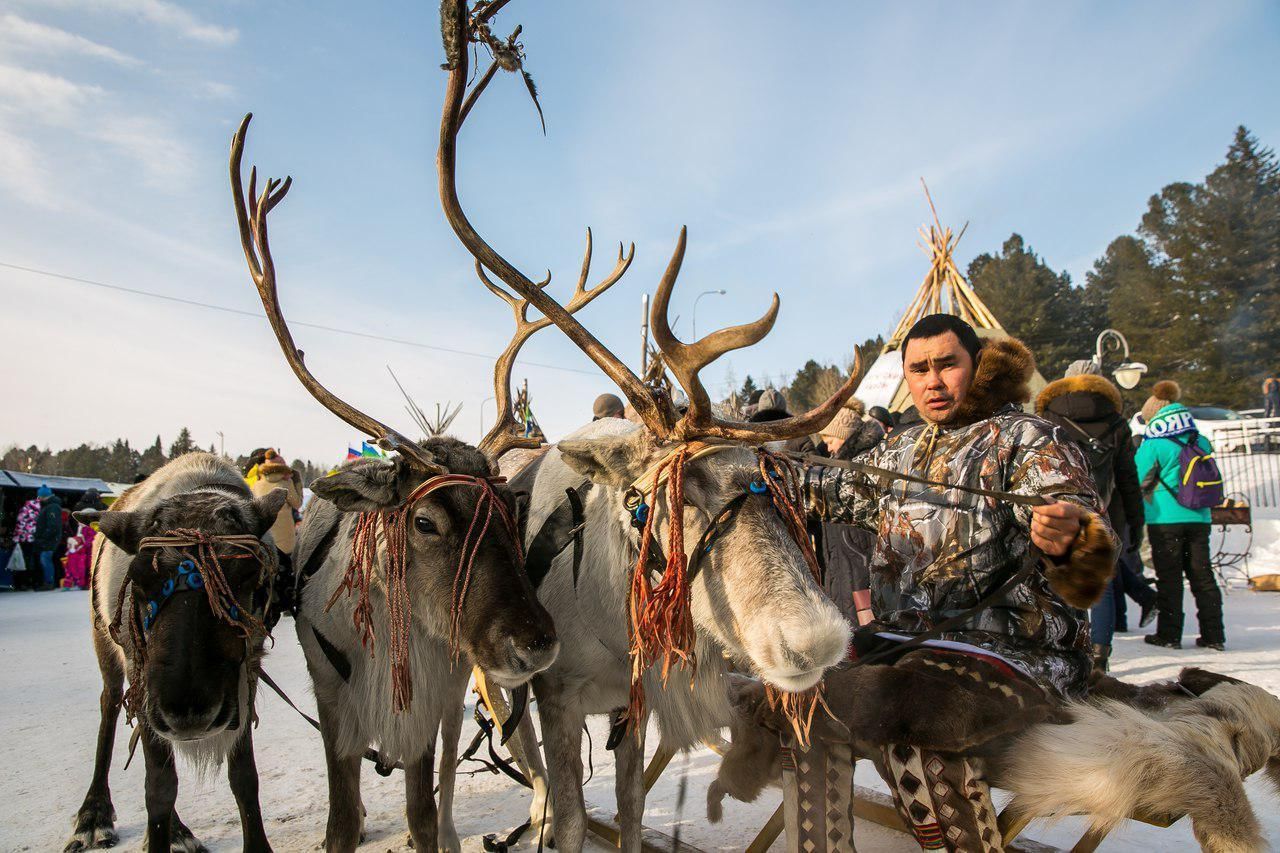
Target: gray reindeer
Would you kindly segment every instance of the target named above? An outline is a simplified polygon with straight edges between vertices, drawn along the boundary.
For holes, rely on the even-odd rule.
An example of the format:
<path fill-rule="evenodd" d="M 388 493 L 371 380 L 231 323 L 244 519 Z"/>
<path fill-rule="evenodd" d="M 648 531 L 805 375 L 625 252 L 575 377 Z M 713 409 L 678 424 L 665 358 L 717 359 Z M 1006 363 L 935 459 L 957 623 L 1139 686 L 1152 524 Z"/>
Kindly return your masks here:
<path fill-rule="evenodd" d="M 448 73 L 437 161 L 445 217 L 470 253 L 485 284 L 508 300 L 520 318 L 531 305 L 582 349 L 628 398 L 644 426 L 619 420 L 599 421 L 558 444 L 514 477 L 512 487 L 532 494 L 525 542 L 533 556 L 542 528 L 561 513 L 571 489 L 581 502 L 581 548 L 565 547 L 540 570 L 539 598 L 554 617 L 562 644 L 561 655 L 534 679 L 547 761 L 544 769 L 528 718 L 520 722 L 519 750 L 533 768 L 535 794 L 530 813 L 536 827 L 550 815 L 558 850 L 581 850 L 587 821 L 582 794 L 581 735 L 585 716 L 631 708 L 628 734 L 617 741 L 617 790 L 623 850 L 639 850 L 644 797 L 642 781 L 643 739 L 649 712 L 655 713 L 665 746 L 681 749 L 716 734 L 731 718 L 725 674 L 731 665 L 760 676 L 783 692 L 807 691 L 845 654 L 850 628 L 818 585 L 803 529 L 797 531 L 786 505 L 796 495 L 763 473 L 764 459 L 753 447 L 809 434 L 828 421 L 854 389 L 856 372 L 833 397 L 804 415 L 770 423 L 746 424 L 716 418 L 698 372 L 724 353 L 756 343 L 769 332 L 777 315 L 778 299 L 757 322 L 714 332 L 689 345 L 675 339 L 667 319 L 668 305 L 686 246 L 683 233 L 653 303 L 652 324 L 664 361 L 689 397 L 688 411 L 678 411 L 663 388 L 648 386 L 575 319 L 575 311 L 618 280 L 632 261 L 628 253 L 598 287 L 586 288 L 591 256 L 590 232 L 580 280 L 569 303 L 562 305 L 493 249 L 470 223 L 459 200 L 456 182 L 457 139 L 462 125 L 497 69 L 520 70 L 524 50 L 515 37 L 500 39 L 491 33 L 492 16 L 506 4 L 481 2 L 469 10 L 464 0 L 441 4 Z M 632 641 L 650 642 L 649 629 L 631 624 L 638 589 L 658 588 L 683 572 L 687 566 L 688 589 L 674 596 L 683 639 L 663 651 L 664 661 L 642 660 L 643 678 L 632 683 Z M 469 85 L 470 45 L 487 47 L 494 64 Z M 669 570 L 634 570 L 645 537 L 652 537 L 648 554 L 663 552 Z M 680 500 L 669 500 L 674 481 L 652 475 L 677 461 Z M 682 532 L 687 564 L 670 552 Z M 650 523 L 643 533 L 636 529 L 642 500 Z M 677 647 L 685 661 L 659 674 Z"/>
<path fill-rule="evenodd" d="M 119 498 L 110 510 L 77 512 L 81 522 L 98 521 L 102 535 L 95 542 L 92 567 L 92 638 L 103 680 L 100 723 L 93 776 L 65 851 L 114 846 L 118 839 L 108 777 L 122 701 L 136 719 L 134 736 L 145 756 L 147 825 L 145 847 L 151 853 L 204 850 L 175 812 L 178 783 L 174 751 L 204 766 L 227 762 L 229 783 L 240 810 L 245 851 L 269 851 L 258 802 L 258 783 L 253 751 L 254 700 L 276 559 L 269 531 L 286 499 L 283 488 L 255 500 L 235 466 L 211 454 L 195 453 L 176 458 Z"/>
<path fill-rule="evenodd" d="M 315 690 L 328 773 L 329 807 L 325 846 L 330 851 L 353 851 L 364 832 L 359 773 L 363 756 L 373 746 L 381 762 L 404 767 L 409 838 L 417 850 L 460 849 L 452 817 L 455 765 L 466 688 L 473 664 L 484 669 L 496 685 L 516 689 L 553 662 L 559 647 L 552 621 L 523 571 L 518 509 L 514 494 L 497 475 L 495 460 L 503 451 L 530 443 L 515 434 L 509 377 L 519 347 L 540 326 L 517 313 L 517 333 L 494 370 L 499 422 L 476 448 L 439 435 L 415 443 L 332 395 L 306 368 L 280 309 L 265 217 L 286 194 L 291 182 L 270 180 L 255 199 L 256 172 L 252 173 L 247 202 L 241 184 L 241 161 L 249 119 L 247 115 L 232 144 L 231 180 L 244 251 L 264 309 L 289 364 L 304 386 L 330 411 L 399 455 L 391 460 L 360 459 L 311 484 L 316 497 L 307 507 L 294 556 L 302 584 L 296 627 Z M 437 732 L 441 746 L 439 808 L 433 793 Z"/>

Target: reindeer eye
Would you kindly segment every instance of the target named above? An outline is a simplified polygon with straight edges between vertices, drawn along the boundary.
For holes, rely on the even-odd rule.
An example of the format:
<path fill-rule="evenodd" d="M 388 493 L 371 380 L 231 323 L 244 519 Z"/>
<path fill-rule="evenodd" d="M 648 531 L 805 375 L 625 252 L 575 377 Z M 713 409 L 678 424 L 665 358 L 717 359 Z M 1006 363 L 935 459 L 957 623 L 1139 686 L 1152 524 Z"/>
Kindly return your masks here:
<path fill-rule="evenodd" d="M 438 530 L 434 522 L 429 517 L 423 516 L 417 516 L 414 520 L 415 529 L 420 533 L 424 535 L 438 535 Z"/>

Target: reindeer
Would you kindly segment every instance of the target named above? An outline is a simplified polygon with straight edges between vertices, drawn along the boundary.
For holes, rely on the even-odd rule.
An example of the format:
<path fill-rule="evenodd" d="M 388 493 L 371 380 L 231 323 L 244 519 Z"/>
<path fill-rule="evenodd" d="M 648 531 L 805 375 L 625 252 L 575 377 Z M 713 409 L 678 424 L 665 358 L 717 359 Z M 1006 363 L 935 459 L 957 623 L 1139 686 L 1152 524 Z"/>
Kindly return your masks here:
<path fill-rule="evenodd" d="M 519 322 L 511 343 L 496 365 L 494 379 L 499 419 L 476 448 L 440 435 L 415 443 L 333 395 L 311 374 L 293 340 L 280 306 L 266 220 L 292 183 L 271 180 L 255 199 L 256 171 L 252 171 L 247 203 L 241 183 L 241 160 L 250 116 L 246 116 L 232 142 L 231 182 L 245 257 L 268 319 L 292 370 L 322 406 L 398 454 L 393 460 L 357 460 L 311 485 L 315 496 L 306 510 L 294 558 L 304 583 L 295 624 L 315 691 L 328 772 L 329 806 L 325 843 L 327 851 L 354 851 L 364 831 L 359 781 L 362 758 L 373 744 L 382 763 L 404 766 L 409 837 L 416 850 L 461 849 L 452 818 L 454 775 L 465 693 L 472 664 L 481 666 L 496 685 L 515 689 L 552 663 L 559 647 L 553 624 L 524 573 L 515 496 L 497 475 L 495 459 L 506 450 L 530 444 L 514 434 L 509 379 L 517 352 L 538 324 Z M 441 732 L 440 807 L 433 796 L 436 732 Z"/>
<path fill-rule="evenodd" d="M 642 768 L 647 712 L 655 712 L 665 745 L 682 749 L 717 732 L 732 719 L 724 675 L 731 664 L 758 675 L 783 691 L 806 691 L 845 655 L 850 628 L 819 587 L 803 526 L 785 512 L 786 490 L 764 474 L 765 464 L 751 447 L 811 433 L 828 422 L 856 385 L 857 369 L 833 397 L 806 414 L 771 423 L 745 424 L 717 418 L 698 373 L 722 354 L 759 342 L 773 327 L 779 306 L 777 295 L 765 315 L 753 323 L 717 331 L 691 344 L 681 343 L 670 330 L 668 307 L 687 244 L 683 229 L 652 306 L 652 327 L 664 361 L 689 397 L 688 410 L 677 412 L 669 394 L 648 386 L 574 318 L 575 311 L 624 274 L 632 256 L 621 253 L 615 271 L 594 289 L 585 289 L 591 255 L 590 233 L 580 281 L 570 301 L 563 306 L 501 256 L 473 227 L 460 203 L 456 181 L 457 141 L 464 121 L 498 68 L 520 71 L 524 53 L 515 33 L 505 40 L 491 34 L 491 18 L 507 1 L 441 4 L 448 75 L 437 160 L 440 192 L 447 221 L 476 261 L 477 272 L 488 287 L 511 304 L 519 322 L 531 306 L 543 314 L 537 324 L 557 326 L 624 392 L 644 424 L 602 420 L 565 439 L 513 478 L 512 487 L 532 494 L 526 545 L 532 549 L 541 526 L 563 506 L 568 489 L 581 496 L 584 539 L 578 559 L 567 548 L 552 560 L 537 593 L 555 620 L 563 651 L 551 666 L 534 677 L 547 759 L 557 848 L 581 850 L 587 822 L 582 794 L 581 736 L 585 715 L 614 713 L 627 706 L 630 732 L 617 743 L 617 791 L 623 850 L 639 850 L 644 799 Z M 668 542 L 667 567 L 657 584 L 689 582 L 674 597 L 681 637 L 661 649 L 662 665 L 644 651 L 633 671 L 636 644 L 653 645 L 634 617 L 658 575 L 646 565 L 632 573 L 642 551 L 657 552 Z M 537 826 L 546 814 L 547 779 L 528 720 L 520 722 L 520 749 L 534 766 L 535 794 L 530 816 Z M 472 44 L 487 46 L 495 61 L 469 88 L 469 52 Z M 650 520 L 642 534 L 631 523 L 643 504 Z M 654 497 L 666 492 L 675 513 Z"/>
<path fill-rule="evenodd" d="M 228 462 L 211 454 L 193 453 L 175 459 L 123 495 L 109 511 L 84 510 L 75 514 L 82 523 L 98 522 L 101 533 L 94 546 L 91 598 L 93 643 L 103 680 L 100 721 L 93 777 L 64 851 L 113 846 L 118 839 L 108 779 L 117 723 L 123 702 L 136 721 L 131 751 L 141 741 L 146 767 L 147 828 L 143 846 L 151 853 L 204 850 L 174 810 L 178 785 L 174 751 L 205 767 L 227 761 L 229 782 L 240 812 L 245 851 L 270 851 L 260 812 L 253 746 L 254 698 L 266 631 L 264 623 L 276 568 L 275 548 L 268 533 L 286 499 L 284 488 L 255 499 L 237 470 Z"/>

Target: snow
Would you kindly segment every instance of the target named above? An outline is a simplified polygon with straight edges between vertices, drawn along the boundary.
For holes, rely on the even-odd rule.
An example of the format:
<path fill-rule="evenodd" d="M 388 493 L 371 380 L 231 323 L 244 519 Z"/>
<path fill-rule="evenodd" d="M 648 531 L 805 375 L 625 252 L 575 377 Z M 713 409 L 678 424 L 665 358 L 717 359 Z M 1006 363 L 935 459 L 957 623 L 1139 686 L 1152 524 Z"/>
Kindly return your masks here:
<path fill-rule="evenodd" d="M 87 592 L 0 593 L 0 651 L 6 664 L 0 672 L 0 763 L 4 792 L 0 823 L 0 850 L 60 850 L 89 781 L 97 722 L 100 682 L 90 643 Z M 258 701 L 261 724 L 255 734 L 263 807 L 269 836 L 276 851 L 313 851 L 322 840 L 328 802 L 321 740 L 306 723 L 264 688 Z M 1235 675 L 1280 695 L 1280 593 L 1251 593 L 1234 583 L 1226 598 L 1228 652 L 1163 650 L 1143 644 L 1140 633 L 1117 634 L 1112 668 L 1121 678 L 1141 682 L 1174 677 L 1182 666 L 1196 665 Z M 704 817 L 705 790 L 716 771 L 716 756 L 705 750 L 675 759 L 649 799 L 646 825 L 670 834 L 681 811 L 678 802 L 682 773 L 687 781 L 680 839 L 704 850 L 743 850 L 780 801 L 780 791 L 767 791 L 751 806 L 726 799 L 724 823 L 713 827 Z M 484 833 L 505 834 L 527 817 L 527 793 L 505 777 L 481 774 L 460 777 L 455 819 L 466 850 L 480 850 Z M 185 821 L 213 851 L 240 850 L 239 820 L 233 800 L 221 773 L 201 779 L 188 767 L 181 767 L 178 808 Z M 362 776 L 368 835 L 361 851 L 408 851 L 403 811 L 404 788 L 398 773 L 386 779 L 367 771 Z M 123 731 L 117 738 L 112 787 L 123 849 L 138 849 L 144 828 L 142 758 L 123 769 L 128 737 Z M 287 619 L 277 628 L 277 643 L 266 661 L 268 670 L 303 709 L 314 708 L 301 653 Z M 1198 850 L 1185 819 L 1166 831 L 1131 822 L 1108 838 L 1101 851 Z M 587 801 L 612 814 L 612 763 L 604 749 L 605 731 L 601 720 L 590 725 L 595 773 L 586 790 Z M 1260 525 L 1252 566 L 1253 572 L 1280 571 L 1280 519 Z M 1247 785 L 1270 842 L 1280 848 L 1280 808 L 1259 775 Z M 907 837 L 860 820 L 857 841 L 860 851 L 917 851 Z M 1049 828 L 1035 823 L 1024 836 L 1068 850 L 1083 831 L 1080 819 L 1069 819 Z M 873 769 L 860 763 L 858 783 L 884 790 Z M 1194 605 L 1188 597 L 1187 639 L 1195 638 Z M 462 743 L 475 731 L 469 722 Z M 520 848 L 536 849 L 534 838 Z"/>

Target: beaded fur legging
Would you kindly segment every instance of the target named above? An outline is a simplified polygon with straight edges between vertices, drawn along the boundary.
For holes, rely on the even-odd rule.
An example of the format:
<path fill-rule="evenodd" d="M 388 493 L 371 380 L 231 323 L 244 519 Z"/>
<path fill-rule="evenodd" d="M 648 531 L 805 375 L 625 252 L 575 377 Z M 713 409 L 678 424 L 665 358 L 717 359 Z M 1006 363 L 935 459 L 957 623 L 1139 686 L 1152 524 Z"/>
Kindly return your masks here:
<path fill-rule="evenodd" d="M 972 763 L 957 755 L 932 752 L 908 745 L 892 744 L 883 749 L 883 763 L 878 768 L 891 790 L 897 810 L 923 849 L 955 851 L 959 853 L 1001 853 L 1003 847 L 988 784 Z"/>

